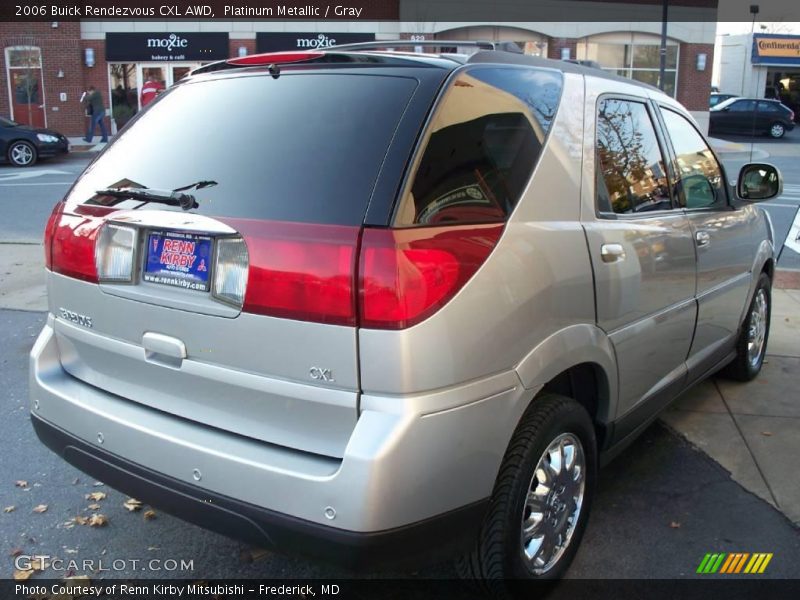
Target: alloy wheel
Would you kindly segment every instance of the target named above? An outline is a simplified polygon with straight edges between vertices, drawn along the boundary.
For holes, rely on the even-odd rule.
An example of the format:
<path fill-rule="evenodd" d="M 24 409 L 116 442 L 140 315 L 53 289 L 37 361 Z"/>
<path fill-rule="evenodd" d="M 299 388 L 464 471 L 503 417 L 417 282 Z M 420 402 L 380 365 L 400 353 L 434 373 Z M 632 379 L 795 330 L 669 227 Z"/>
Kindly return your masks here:
<path fill-rule="evenodd" d="M 28 144 L 22 143 L 17 143 L 10 148 L 10 157 L 13 163 L 19 166 L 26 166 L 32 163 L 34 157 L 34 153 L 32 149 Z"/>
<path fill-rule="evenodd" d="M 764 350 L 768 319 L 768 302 L 765 290 L 762 287 L 757 293 L 754 301 L 749 323 L 747 346 L 747 350 L 748 360 L 753 368 L 757 367 L 762 357 Z"/>
<path fill-rule="evenodd" d="M 522 516 L 521 535 L 521 547 L 523 562 L 534 575 L 542 575 L 554 567 L 567 548 L 580 518 L 585 491 L 586 462 L 583 447 L 578 437 L 570 433 L 564 433 L 555 438 L 540 457 L 529 485 Z"/>

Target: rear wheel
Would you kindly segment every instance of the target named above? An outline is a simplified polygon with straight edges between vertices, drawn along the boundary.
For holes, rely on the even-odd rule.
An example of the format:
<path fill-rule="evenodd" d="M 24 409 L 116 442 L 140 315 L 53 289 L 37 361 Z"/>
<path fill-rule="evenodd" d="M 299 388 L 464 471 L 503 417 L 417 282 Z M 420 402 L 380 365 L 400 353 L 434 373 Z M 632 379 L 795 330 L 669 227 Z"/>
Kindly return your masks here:
<path fill-rule="evenodd" d="M 785 126 L 778 122 L 771 124 L 769 131 L 769 135 L 773 138 L 777 139 L 783 137 L 785 133 Z"/>
<path fill-rule="evenodd" d="M 25 167 L 35 164 L 37 157 L 37 152 L 35 147 L 27 141 L 20 140 L 10 144 L 8 151 L 8 159 L 14 166 L 21 167 Z"/>
<path fill-rule="evenodd" d="M 571 398 L 550 394 L 535 400 L 525 413 L 507 449 L 495 486 L 489 509 L 477 542 L 471 553 L 459 560 L 457 566 L 462 577 L 472 579 L 497 596 L 507 596 L 513 591 L 507 582 L 514 579 L 549 580 L 560 578 L 566 571 L 575 555 L 587 522 L 595 485 L 597 456 L 594 428 L 587 411 Z"/>
<path fill-rule="evenodd" d="M 769 332 L 771 311 L 771 281 L 766 274 L 762 272 L 736 345 L 736 358 L 721 372 L 726 376 L 739 381 L 749 381 L 756 377 L 761 369 L 765 355 Z"/>

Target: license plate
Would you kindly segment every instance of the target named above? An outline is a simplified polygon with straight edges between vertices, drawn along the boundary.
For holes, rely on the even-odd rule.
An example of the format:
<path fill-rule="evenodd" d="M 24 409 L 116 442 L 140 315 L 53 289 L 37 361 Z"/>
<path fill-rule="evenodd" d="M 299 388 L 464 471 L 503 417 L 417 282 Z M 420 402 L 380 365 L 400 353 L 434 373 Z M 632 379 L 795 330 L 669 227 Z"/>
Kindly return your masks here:
<path fill-rule="evenodd" d="M 143 276 L 144 281 L 192 290 L 207 291 L 209 287 L 209 276 L 212 246 L 212 239 L 207 236 L 174 232 L 149 232 L 147 242 L 146 259 Z"/>

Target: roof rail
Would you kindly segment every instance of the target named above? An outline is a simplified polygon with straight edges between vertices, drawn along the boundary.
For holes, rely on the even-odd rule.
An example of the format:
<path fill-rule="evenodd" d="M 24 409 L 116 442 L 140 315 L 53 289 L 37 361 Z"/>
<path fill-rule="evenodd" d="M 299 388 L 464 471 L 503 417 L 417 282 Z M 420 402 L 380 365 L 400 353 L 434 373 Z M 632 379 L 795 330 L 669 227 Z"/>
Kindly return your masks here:
<path fill-rule="evenodd" d="M 487 50 L 504 51 L 519 54 L 523 54 L 523 50 L 514 42 L 500 42 L 465 40 L 422 40 L 418 41 L 414 40 L 397 39 L 395 40 L 386 40 L 337 45 L 324 48 L 325 51 L 332 50 L 344 50 L 353 51 L 405 47 L 475 47 L 480 50 Z"/>

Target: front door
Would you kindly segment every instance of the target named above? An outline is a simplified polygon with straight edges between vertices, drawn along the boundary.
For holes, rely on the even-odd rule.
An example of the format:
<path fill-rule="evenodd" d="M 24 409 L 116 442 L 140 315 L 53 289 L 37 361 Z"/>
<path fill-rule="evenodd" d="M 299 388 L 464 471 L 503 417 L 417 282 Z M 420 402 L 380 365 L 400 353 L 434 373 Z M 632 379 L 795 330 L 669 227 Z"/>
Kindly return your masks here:
<path fill-rule="evenodd" d="M 748 207 L 734 209 L 729 205 L 723 172 L 712 151 L 692 123 L 681 114 L 662 106 L 661 114 L 671 142 L 677 175 L 676 196 L 690 223 L 697 255 L 697 325 L 688 360 L 690 375 L 699 376 L 726 356 L 733 347 L 747 300 L 757 245 L 750 242 L 758 235 L 758 221 L 755 209 Z"/>
<path fill-rule="evenodd" d="M 685 361 L 690 347 L 695 321 L 695 249 L 687 216 L 673 204 L 665 167 L 664 155 L 655 129 L 652 109 L 645 99 L 614 97 L 599 100 L 596 121 L 596 216 L 584 224 L 595 277 L 597 316 L 598 325 L 609 335 L 617 356 L 619 387 L 617 418 L 629 423 L 640 423 L 674 396 L 684 385 L 686 374 Z"/>
<path fill-rule="evenodd" d="M 45 99 L 41 65 L 41 53 L 39 47 L 23 46 L 5 48 L 9 94 L 11 101 L 11 118 L 16 122 L 36 127 L 46 127 Z"/>
<path fill-rule="evenodd" d="M 138 105 L 140 110 L 149 104 L 162 92 L 187 75 L 194 69 L 200 66 L 200 63 L 137 63 Z"/>

